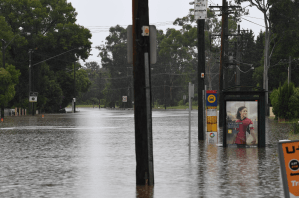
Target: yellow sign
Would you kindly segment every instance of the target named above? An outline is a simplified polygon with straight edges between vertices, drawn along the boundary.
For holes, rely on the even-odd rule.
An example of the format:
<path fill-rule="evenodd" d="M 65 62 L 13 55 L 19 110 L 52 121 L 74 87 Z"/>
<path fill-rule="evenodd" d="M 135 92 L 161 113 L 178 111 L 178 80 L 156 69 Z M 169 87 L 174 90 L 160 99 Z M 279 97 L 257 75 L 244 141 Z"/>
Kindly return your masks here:
<path fill-rule="evenodd" d="M 215 95 L 212 95 L 212 94 L 208 96 L 208 99 L 209 103 L 213 103 L 217 100 L 216 99 Z"/>

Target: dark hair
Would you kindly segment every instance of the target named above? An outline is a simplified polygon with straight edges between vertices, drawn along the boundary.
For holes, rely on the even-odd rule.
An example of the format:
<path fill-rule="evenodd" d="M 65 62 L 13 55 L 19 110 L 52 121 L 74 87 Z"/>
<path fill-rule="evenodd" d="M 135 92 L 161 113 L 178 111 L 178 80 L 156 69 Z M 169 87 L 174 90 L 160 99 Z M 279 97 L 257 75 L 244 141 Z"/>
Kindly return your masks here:
<path fill-rule="evenodd" d="M 240 108 L 239 106 L 236 116 L 237 119 L 241 119 L 240 112 L 241 111 L 246 108 L 248 107 L 242 106 Z"/>

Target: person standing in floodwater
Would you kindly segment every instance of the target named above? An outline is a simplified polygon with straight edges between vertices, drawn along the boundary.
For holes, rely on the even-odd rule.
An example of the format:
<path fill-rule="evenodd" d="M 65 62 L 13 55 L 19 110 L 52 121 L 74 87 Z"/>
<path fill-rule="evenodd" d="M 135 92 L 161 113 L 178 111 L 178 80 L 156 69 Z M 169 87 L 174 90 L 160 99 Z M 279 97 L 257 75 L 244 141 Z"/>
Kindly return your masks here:
<path fill-rule="evenodd" d="M 253 123 L 248 117 L 247 119 L 247 114 L 248 112 L 246 107 L 245 106 L 241 106 L 240 108 L 239 106 L 236 116 L 237 120 L 236 123 L 239 123 L 238 128 L 235 129 L 238 131 L 239 131 L 236 136 L 234 143 L 235 144 L 246 144 L 246 130 L 253 138 L 253 142 L 252 140 L 251 144 L 257 144 L 256 137 L 254 130 Z"/>

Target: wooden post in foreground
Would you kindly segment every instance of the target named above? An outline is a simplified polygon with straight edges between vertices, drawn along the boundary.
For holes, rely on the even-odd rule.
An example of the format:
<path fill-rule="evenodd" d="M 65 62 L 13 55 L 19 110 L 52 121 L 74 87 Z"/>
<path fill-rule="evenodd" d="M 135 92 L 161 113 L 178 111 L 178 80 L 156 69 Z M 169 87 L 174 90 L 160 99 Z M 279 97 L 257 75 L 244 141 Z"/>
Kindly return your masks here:
<path fill-rule="evenodd" d="M 151 99 L 150 66 L 150 53 L 149 30 L 149 23 L 148 0 L 133 0 L 133 24 L 132 28 L 133 40 L 133 65 L 134 87 L 134 107 L 135 129 L 135 141 L 136 163 L 136 185 L 154 185 L 153 151 L 152 130 Z"/>

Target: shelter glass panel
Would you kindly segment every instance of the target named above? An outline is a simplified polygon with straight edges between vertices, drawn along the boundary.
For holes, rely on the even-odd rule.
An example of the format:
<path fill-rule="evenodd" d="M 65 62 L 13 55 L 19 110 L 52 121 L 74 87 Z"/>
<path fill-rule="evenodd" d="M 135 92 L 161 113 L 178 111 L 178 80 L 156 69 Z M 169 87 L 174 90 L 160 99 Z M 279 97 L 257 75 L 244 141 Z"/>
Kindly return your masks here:
<path fill-rule="evenodd" d="M 229 147 L 232 146 L 242 146 L 246 147 L 251 146 L 257 146 L 258 142 L 258 101 L 226 101 L 226 143 Z"/>

